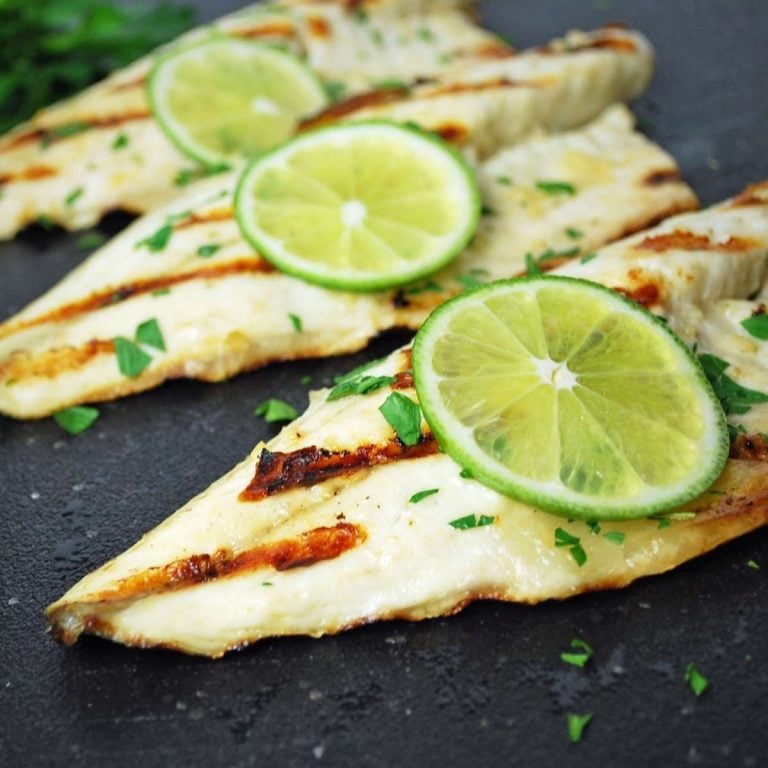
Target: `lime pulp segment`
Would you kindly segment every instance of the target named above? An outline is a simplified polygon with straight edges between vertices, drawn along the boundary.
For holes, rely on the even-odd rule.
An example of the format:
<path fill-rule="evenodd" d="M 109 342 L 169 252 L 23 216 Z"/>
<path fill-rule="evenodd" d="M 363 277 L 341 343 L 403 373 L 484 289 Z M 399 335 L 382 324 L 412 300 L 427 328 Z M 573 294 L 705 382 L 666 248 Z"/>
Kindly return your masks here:
<path fill-rule="evenodd" d="M 202 163 L 211 164 L 224 163 L 241 157 L 252 158 L 281 143 L 294 134 L 301 119 L 322 109 L 329 102 L 322 84 L 305 64 L 292 55 L 262 44 L 215 35 L 204 42 L 171 52 L 158 61 L 149 78 L 149 98 L 154 115 L 170 139 L 186 154 Z"/>
<path fill-rule="evenodd" d="M 702 493 L 718 476 L 728 456 L 728 438 L 724 414 L 700 367 L 685 345 L 648 312 L 600 285 L 567 278 L 541 277 L 494 283 L 456 298 L 436 310 L 418 333 L 414 347 L 414 369 L 417 392 L 428 423 L 451 456 L 489 486 L 544 509 L 574 517 L 617 519 L 645 516 L 674 507 Z"/>
<path fill-rule="evenodd" d="M 480 196 L 473 174 L 459 154 L 439 138 L 411 128 L 381 121 L 339 125 L 304 134 L 256 161 L 244 172 L 236 196 L 236 214 L 241 230 L 254 247 L 281 270 L 328 287 L 355 290 L 374 290 L 400 285 L 434 272 L 460 253 L 473 234 L 480 216 Z"/>

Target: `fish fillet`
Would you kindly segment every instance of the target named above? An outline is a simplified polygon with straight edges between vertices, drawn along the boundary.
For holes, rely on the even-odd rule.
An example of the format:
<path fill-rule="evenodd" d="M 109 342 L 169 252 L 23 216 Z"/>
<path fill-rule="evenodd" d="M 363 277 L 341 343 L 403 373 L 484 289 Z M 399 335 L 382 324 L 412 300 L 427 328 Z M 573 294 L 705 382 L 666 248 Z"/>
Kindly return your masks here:
<path fill-rule="evenodd" d="M 512 148 L 505 148 L 477 167 L 487 214 L 473 243 L 457 261 L 425 283 L 404 291 L 363 294 L 328 290 L 280 273 L 248 247 L 233 220 L 230 204 L 235 174 L 195 184 L 182 198 L 134 223 L 42 297 L 0 326 L 0 412 L 19 418 L 42 417 L 73 404 L 113 398 L 154 387 L 166 379 L 183 376 L 215 381 L 274 361 L 339 354 L 360 349 L 379 332 L 396 327 L 418 328 L 431 309 L 474 282 L 516 275 L 524 270 L 526 253 L 542 256 L 545 269 L 696 205 L 696 197 L 680 179 L 677 165 L 668 154 L 633 130 L 633 118 L 625 106 L 616 105 L 587 127 L 562 134 L 536 136 Z M 132 337 L 139 323 L 157 319 L 168 351 L 155 354 L 152 364 L 136 378 L 126 378 L 118 369 L 113 338 Z M 574 195 L 550 196 L 536 186 L 539 179 L 557 179 L 574 185 Z M 154 252 L 141 244 L 167 226 L 170 237 L 163 251 Z M 197 254 L 203 246 L 219 248 L 206 259 Z M 301 333 L 294 328 L 290 315 L 301 317 Z"/>
<path fill-rule="evenodd" d="M 424 423 L 419 444 L 409 448 L 400 443 L 378 410 L 390 388 L 328 402 L 327 391 L 314 392 L 309 409 L 267 444 L 259 444 L 249 457 L 120 556 L 84 578 L 46 611 L 56 639 L 72 644 L 82 633 L 96 634 L 131 646 L 168 648 L 215 657 L 265 637 L 298 634 L 320 636 L 376 620 L 399 618 L 416 620 L 455 612 L 477 598 L 529 603 L 630 584 L 636 578 L 662 572 L 768 522 L 768 458 L 736 452 L 713 487 L 674 514 L 666 528 L 653 519 L 602 524 L 602 532 L 623 532 L 623 545 L 613 544 L 581 522 L 570 522 L 515 501 L 460 475 L 460 467 L 438 448 Z M 724 300 L 743 299 L 764 287 L 768 273 L 768 181 L 748 194 L 697 214 L 686 214 L 603 249 L 585 265 L 559 267 L 560 274 L 578 274 L 630 293 L 650 284 L 659 292 L 637 294 L 691 340 L 704 344 L 706 331 L 689 322 L 693 316 L 706 319 Z M 408 347 L 391 354 L 368 373 L 393 376 L 391 387 L 414 399 Z M 581 568 L 565 549 L 553 546 L 558 526 L 579 537 L 588 557 Z M 462 531 L 450 523 L 469 516 L 492 518 L 491 524 Z M 417 504 L 409 501 L 415 492 L 439 489 Z"/>
<path fill-rule="evenodd" d="M 142 213 L 174 197 L 180 191 L 175 181 L 183 171 L 195 171 L 195 163 L 179 152 L 152 119 L 144 85 L 157 54 L 150 54 L 72 98 L 50 106 L 0 139 L 0 238 L 8 238 L 42 215 L 72 230 L 92 225 L 113 208 Z M 354 5 L 338 0 L 284 0 L 278 3 L 256 4 L 212 24 L 216 31 L 239 38 L 281 45 L 303 57 L 325 82 L 349 96 L 375 87 L 380 81 L 430 79 L 465 62 L 513 54 L 497 36 L 474 25 L 468 13 L 474 4 L 460 0 L 371 0 Z M 210 35 L 210 26 L 183 35 L 174 45 L 185 45 Z"/>

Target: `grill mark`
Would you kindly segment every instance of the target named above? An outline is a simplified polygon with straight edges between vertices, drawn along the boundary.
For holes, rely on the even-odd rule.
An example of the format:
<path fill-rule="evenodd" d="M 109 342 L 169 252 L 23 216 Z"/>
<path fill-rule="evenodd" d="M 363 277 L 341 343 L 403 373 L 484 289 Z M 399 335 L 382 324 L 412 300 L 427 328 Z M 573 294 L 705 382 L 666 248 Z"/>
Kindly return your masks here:
<path fill-rule="evenodd" d="M 745 207 L 755 205 L 764 205 L 768 204 L 768 180 L 754 184 L 748 185 L 743 192 L 742 192 L 729 203 L 727 207 Z"/>
<path fill-rule="evenodd" d="M 428 456 L 437 452 L 437 442 L 431 434 L 422 436 L 415 446 L 405 446 L 398 438 L 383 445 L 366 444 L 351 450 L 334 451 L 310 445 L 290 452 L 274 452 L 264 449 L 260 455 L 253 479 L 238 497 L 242 502 L 255 501 L 299 487 L 306 487 L 338 477 L 346 476 L 371 467 L 401 460 Z"/>
<path fill-rule="evenodd" d="M 31 166 L 19 172 L 0 175 L 0 185 L 4 185 L 16 181 L 35 181 L 57 175 L 57 169 L 44 165 Z"/>
<path fill-rule="evenodd" d="M 135 110 L 121 114 L 102 117 L 80 117 L 76 120 L 70 120 L 58 126 L 52 126 L 45 128 L 32 129 L 16 137 L 7 144 L 3 149 L 3 152 L 29 142 L 44 139 L 51 143 L 57 143 L 80 135 L 87 130 L 113 128 L 129 122 L 151 119 L 151 113 L 147 110 Z M 74 122 L 87 126 L 82 131 L 66 136 L 56 136 L 56 130 Z"/>
<path fill-rule="evenodd" d="M 667 169 L 662 169 L 650 172 L 641 182 L 642 186 L 656 187 L 672 183 L 680 183 L 682 179 L 679 169 L 675 168 L 669 168 Z"/>
<path fill-rule="evenodd" d="M 327 39 L 331 37 L 331 28 L 327 20 L 321 17 L 315 16 L 311 16 L 307 18 L 307 28 L 310 36 L 321 39 Z"/>
<path fill-rule="evenodd" d="M 64 305 L 37 317 L 0 329 L 0 339 L 22 330 L 48 323 L 63 322 L 83 314 L 100 309 L 136 296 L 194 280 L 212 280 L 238 274 L 272 273 L 276 269 L 267 261 L 257 258 L 241 258 L 233 261 L 203 267 L 189 272 L 127 283 L 112 289 L 93 294 L 87 298 Z"/>
<path fill-rule="evenodd" d="M 529 87 L 539 87 L 541 84 L 531 81 L 516 81 L 503 77 L 477 82 L 463 82 L 451 83 L 438 87 L 432 89 L 424 93 L 418 94 L 419 98 L 427 98 L 440 97 L 446 95 L 454 95 L 468 92 L 472 93 L 509 88 Z"/>
<path fill-rule="evenodd" d="M 612 289 L 633 301 L 647 308 L 651 307 L 659 303 L 661 293 L 658 284 L 649 281 L 641 284 L 633 288 L 615 287 Z"/>
<path fill-rule="evenodd" d="M 730 452 L 730 458 L 748 461 L 759 462 L 768 462 L 768 442 L 766 442 L 766 437 L 760 434 L 752 435 L 747 435 L 739 434 L 731 445 Z"/>
<path fill-rule="evenodd" d="M 290 538 L 258 545 L 237 554 L 228 549 L 220 549 L 211 554 L 199 554 L 173 561 L 165 565 L 150 568 L 122 580 L 113 588 L 91 597 L 89 601 L 109 602 L 144 597 L 154 593 L 174 591 L 219 579 L 270 568 L 279 571 L 308 566 L 319 562 L 334 559 L 364 542 L 368 536 L 362 525 L 340 522 L 332 526 L 317 527 Z"/>
<path fill-rule="evenodd" d="M 657 252 L 662 252 L 673 249 L 692 251 L 704 250 L 709 251 L 743 252 L 748 250 L 756 244 L 750 239 L 733 236 L 720 243 L 713 243 L 706 235 L 699 235 L 686 230 L 677 229 L 672 232 L 647 237 L 633 247 L 638 249 L 649 250 Z"/>
<path fill-rule="evenodd" d="M 256 27 L 234 30 L 228 30 L 226 34 L 234 37 L 245 38 L 249 38 L 275 36 L 284 36 L 293 37 L 295 33 L 294 25 L 289 22 L 281 21 L 275 21 Z"/>
<path fill-rule="evenodd" d="M 469 137 L 469 127 L 458 123 L 445 123 L 433 128 L 434 132 L 441 136 L 445 140 L 451 143 L 459 145 L 466 143 Z"/>
<path fill-rule="evenodd" d="M 11 354 L 5 363 L 0 366 L 0 379 L 19 381 L 23 379 L 36 377 L 53 378 L 65 371 L 80 368 L 97 356 L 114 352 L 114 344 L 112 340 L 102 340 L 94 339 L 79 347 L 64 347 L 48 350 L 41 355 L 33 356 L 26 350 L 19 350 Z"/>
<path fill-rule="evenodd" d="M 302 121 L 299 126 L 300 131 L 308 130 L 342 118 L 363 109 L 404 100 L 410 92 L 407 87 L 400 87 L 368 91 L 332 105 L 313 116 Z"/>

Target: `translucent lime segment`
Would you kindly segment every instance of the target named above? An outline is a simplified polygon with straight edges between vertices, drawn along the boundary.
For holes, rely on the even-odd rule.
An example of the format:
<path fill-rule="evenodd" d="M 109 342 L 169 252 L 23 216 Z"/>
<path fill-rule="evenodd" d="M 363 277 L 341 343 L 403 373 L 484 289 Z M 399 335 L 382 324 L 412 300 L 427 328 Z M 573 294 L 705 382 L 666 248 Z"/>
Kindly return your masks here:
<path fill-rule="evenodd" d="M 702 370 L 685 345 L 643 308 L 596 284 L 565 278 L 543 277 L 493 283 L 458 297 L 436 310 L 416 337 L 413 356 L 416 387 L 426 419 L 448 453 L 483 482 L 500 491 L 543 508 L 568 516 L 619 519 L 648 515 L 689 501 L 715 480 L 727 458 L 728 440 L 724 414 Z"/>
<path fill-rule="evenodd" d="M 202 43 L 174 51 L 158 61 L 149 79 L 149 96 L 153 111 L 161 126 L 182 151 L 199 161 L 211 164 L 225 162 L 241 157 L 254 157 L 281 143 L 294 134 L 301 119 L 322 109 L 328 101 L 321 83 L 305 64 L 292 55 L 262 44 L 225 37 L 212 37 Z"/>
<path fill-rule="evenodd" d="M 372 290 L 403 284 L 431 273 L 455 257 L 471 238 L 480 214 L 480 199 L 476 181 L 463 159 L 449 146 L 436 137 L 392 123 L 374 122 L 341 125 L 304 134 L 249 166 L 241 180 L 236 198 L 236 215 L 243 234 L 265 257 L 287 272 L 329 287 Z"/>

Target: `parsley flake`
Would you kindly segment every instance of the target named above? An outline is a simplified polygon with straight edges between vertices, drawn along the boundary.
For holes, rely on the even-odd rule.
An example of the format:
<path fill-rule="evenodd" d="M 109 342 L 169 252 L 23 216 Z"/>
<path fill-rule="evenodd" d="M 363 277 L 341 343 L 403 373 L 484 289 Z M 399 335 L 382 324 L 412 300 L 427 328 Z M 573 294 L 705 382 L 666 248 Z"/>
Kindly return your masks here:
<path fill-rule="evenodd" d="M 568 733 L 571 743 L 579 743 L 582 739 L 585 730 L 593 717 L 592 713 L 586 713 L 582 715 L 570 713 L 567 716 Z"/>
<path fill-rule="evenodd" d="M 595 535 L 599 534 L 601 530 L 600 524 L 596 521 L 586 521 L 586 524 L 592 534 Z"/>
<path fill-rule="evenodd" d="M 572 227 L 568 227 L 565 231 L 566 235 L 569 239 L 575 240 L 579 239 L 583 236 L 583 232 L 576 228 Z"/>
<path fill-rule="evenodd" d="M 151 356 L 145 352 L 135 343 L 129 339 L 122 337 L 116 337 L 113 341 L 119 370 L 123 375 L 129 378 L 134 378 L 138 376 L 148 367 L 152 360 Z"/>
<path fill-rule="evenodd" d="M 55 140 L 69 137 L 88 130 L 92 127 L 89 123 L 81 121 L 74 121 L 49 129 L 45 130 L 41 138 L 41 146 L 44 150 Z"/>
<path fill-rule="evenodd" d="M 138 326 L 136 333 L 136 341 L 142 344 L 153 347 L 162 351 L 166 351 L 165 342 L 159 324 L 155 318 L 151 318 Z"/>
<path fill-rule="evenodd" d="M 421 27 L 417 32 L 417 37 L 421 40 L 425 42 L 431 43 L 435 42 L 435 38 L 434 34 L 431 29 L 425 27 Z"/>
<path fill-rule="evenodd" d="M 702 695 L 709 685 L 707 678 L 700 673 L 695 667 L 694 662 L 690 662 L 687 667 L 684 676 L 684 680 L 689 683 L 690 687 L 697 697 Z"/>
<path fill-rule="evenodd" d="M 421 436 L 421 411 L 419 405 L 411 399 L 398 392 L 392 392 L 384 402 L 379 409 L 385 419 L 392 427 L 400 440 L 407 446 L 417 445 Z"/>
<path fill-rule="evenodd" d="M 84 191 L 82 187 L 78 187 L 70 192 L 65 198 L 64 201 L 65 206 L 69 207 L 73 206 L 77 199 L 81 197 Z"/>
<path fill-rule="evenodd" d="M 585 254 L 580 260 L 580 264 L 584 264 L 588 263 L 597 257 L 597 253 L 593 252 L 589 252 L 591 253 Z"/>
<path fill-rule="evenodd" d="M 170 294 L 171 292 L 170 288 L 165 287 L 167 288 L 162 288 L 152 291 L 151 294 L 153 296 L 162 296 Z"/>
<path fill-rule="evenodd" d="M 197 250 L 197 255 L 203 258 L 207 258 L 213 256 L 221 247 L 221 245 L 212 243 L 210 244 L 201 245 Z"/>
<path fill-rule="evenodd" d="M 504 175 L 499 176 L 495 177 L 495 181 L 499 184 L 505 186 L 511 186 L 513 183 L 512 179 L 508 176 Z"/>
<path fill-rule="evenodd" d="M 471 514 L 466 516 L 452 520 L 448 523 L 455 529 L 460 530 L 467 530 L 475 528 L 488 526 L 494 524 L 496 519 L 494 516 L 478 515 Z"/>
<path fill-rule="evenodd" d="M 558 526 L 555 532 L 555 547 L 559 548 L 564 547 L 568 547 L 571 555 L 580 568 L 587 562 L 587 555 L 580 542 L 580 538 L 573 535 Z"/>
<path fill-rule="evenodd" d="M 336 101 L 341 99 L 346 94 L 346 86 L 344 83 L 336 81 L 327 81 L 322 84 L 326 93 L 326 94 L 331 101 Z"/>
<path fill-rule="evenodd" d="M 288 316 L 292 325 L 294 329 L 297 333 L 301 333 L 303 330 L 303 323 L 301 317 L 295 314 L 289 312 Z"/>
<path fill-rule="evenodd" d="M 545 193 L 552 196 L 561 195 L 570 195 L 572 196 L 576 194 L 576 189 L 573 184 L 568 182 L 552 180 L 540 180 L 535 183 L 536 188 Z"/>
<path fill-rule="evenodd" d="M 593 654 L 593 648 L 582 640 L 578 638 L 573 638 L 570 643 L 570 647 L 577 650 L 560 653 L 560 657 L 563 662 L 583 669 Z"/>
<path fill-rule="evenodd" d="M 313 380 L 311 375 L 305 375 L 300 378 L 300 384 L 304 385 L 308 385 Z"/>
<path fill-rule="evenodd" d="M 173 233 L 173 227 L 171 223 L 166 223 L 152 234 L 138 241 L 134 247 L 139 248 L 145 246 L 152 252 L 158 252 L 163 250 L 167 245 L 170 240 Z"/>
<path fill-rule="evenodd" d="M 119 150 L 124 148 L 129 145 L 129 141 L 128 136 L 124 133 L 120 133 L 115 139 L 110 147 L 114 150 Z"/>
<path fill-rule="evenodd" d="M 760 565 L 754 560 L 750 560 L 747 562 L 747 566 L 751 569 L 755 570 L 759 570 L 760 569 Z"/>
<path fill-rule="evenodd" d="M 410 497 L 409 502 L 414 504 L 418 503 L 424 499 L 439 492 L 439 488 L 433 488 L 421 491 L 414 494 Z"/>
<path fill-rule="evenodd" d="M 253 411 L 254 415 L 261 416 L 269 423 L 273 423 L 285 421 L 291 421 L 297 418 L 298 412 L 293 406 L 279 399 L 272 398 L 257 406 Z"/>
<path fill-rule="evenodd" d="M 625 538 L 625 534 L 622 532 L 611 531 L 603 534 L 603 538 L 615 545 L 623 545 Z"/>
<path fill-rule="evenodd" d="M 96 232 L 92 233 L 88 233 L 80 237 L 77 241 L 77 247 L 82 250 L 85 250 L 101 246 L 107 239 L 103 234 Z"/>
<path fill-rule="evenodd" d="M 526 253 L 525 258 L 526 272 L 529 277 L 539 276 L 543 273 L 536 258 L 530 253 Z"/>
<path fill-rule="evenodd" d="M 93 407 L 85 406 L 74 406 L 53 414 L 53 418 L 57 425 L 72 435 L 77 435 L 88 429 L 95 421 L 99 416 L 99 410 Z"/>
<path fill-rule="evenodd" d="M 761 340 L 768 340 L 768 314 L 763 313 L 750 316 L 741 322 L 742 327 L 752 336 Z"/>
<path fill-rule="evenodd" d="M 395 380 L 390 376 L 377 376 L 363 375 L 355 378 L 342 380 L 331 390 L 326 401 L 334 401 L 352 395 L 364 395 L 389 385 Z"/>
<path fill-rule="evenodd" d="M 726 369 L 731 365 L 727 361 L 710 354 L 700 354 L 698 358 L 726 414 L 743 414 L 748 412 L 754 404 L 768 402 L 768 394 L 743 387 L 725 374 Z"/>

